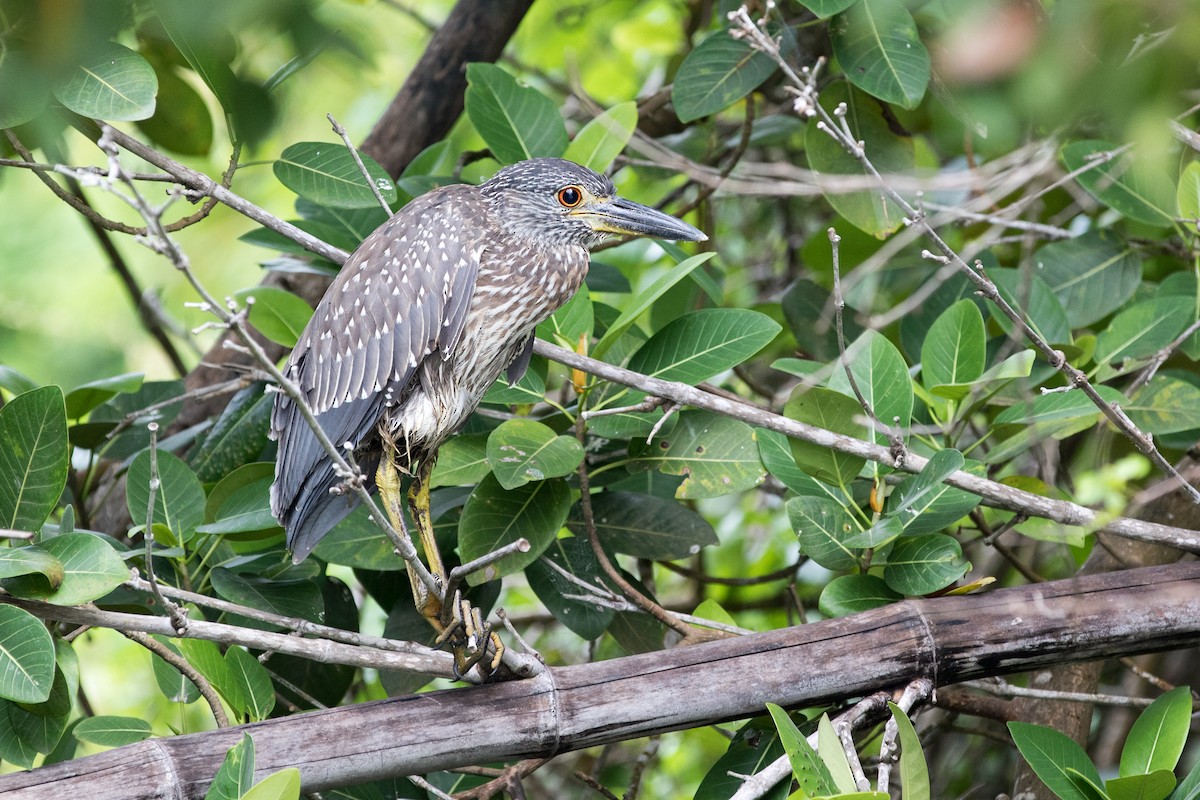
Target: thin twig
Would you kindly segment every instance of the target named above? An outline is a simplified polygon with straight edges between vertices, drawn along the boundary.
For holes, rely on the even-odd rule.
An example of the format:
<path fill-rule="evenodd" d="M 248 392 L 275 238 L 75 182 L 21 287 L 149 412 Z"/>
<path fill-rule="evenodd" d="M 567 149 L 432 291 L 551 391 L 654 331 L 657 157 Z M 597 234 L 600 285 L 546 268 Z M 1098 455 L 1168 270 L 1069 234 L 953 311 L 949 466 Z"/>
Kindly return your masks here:
<path fill-rule="evenodd" d="M 971 268 L 929 223 L 927 216 L 907 201 L 877 169 L 866 153 L 865 143 L 857 140 L 843 128 L 844 113 L 832 115 L 817 102 L 810 108 L 819 118 L 817 128 L 830 136 L 847 151 L 876 182 L 876 188 L 903 212 L 906 223 L 920 230 L 943 256 L 948 259 L 1012 322 L 1015 329 L 1040 352 L 1051 365 L 1066 377 L 1068 384 L 1081 390 L 1127 438 L 1163 472 L 1174 477 L 1195 502 L 1200 503 L 1200 489 L 1191 485 L 1160 453 L 1149 436 L 1138 428 L 1130 419 L 1102 397 L 1083 372 L 1070 363 L 1061 352 L 1055 350 L 1000 294 L 996 286 L 979 270 Z M 805 82 L 784 59 L 777 43 L 750 20 L 744 6 L 731 16 L 753 48 L 768 54 L 781 68 L 795 87 L 805 87 Z M 1127 147 L 1099 155 L 1085 166 L 1094 169 L 1125 151 Z"/>
<path fill-rule="evenodd" d="M 349 666 L 417 673 L 446 678 L 454 677 L 452 655 L 422 647 L 423 652 L 401 652 L 364 646 L 354 646 L 322 639 L 305 639 L 292 635 L 194 619 L 189 621 L 186 637 L 226 644 L 239 644 L 249 649 L 273 651 L 321 663 L 341 664 Z M 85 606 L 63 606 L 26 600 L 0 594 L 0 603 L 19 607 L 39 618 L 114 629 L 123 632 L 140 632 L 178 638 L 170 621 L 165 617 L 109 611 Z"/>
<path fill-rule="evenodd" d="M 1097 693 L 1071 692 L 1039 689 L 1014 685 L 997 677 L 985 680 L 965 681 L 960 686 L 972 688 L 1000 697 L 1018 697 L 1132 708 L 1143 708 L 1149 706 L 1154 700 L 1150 698 L 1129 697 Z"/>
<path fill-rule="evenodd" d="M 360 154 L 351 141 L 345 128 L 330 113 L 326 115 L 331 124 L 334 131 L 342 140 L 356 164 L 365 183 L 371 190 L 379 204 L 389 217 L 393 215 L 393 210 L 382 194 L 363 161 Z"/>
<path fill-rule="evenodd" d="M 157 460 L 157 439 L 158 423 L 151 422 L 147 426 L 150 436 L 149 450 L 150 470 L 148 489 L 148 505 L 143 536 L 145 548 L 145 565 L 149 587 L 159 605 L 167 614 L 177 634 L 182 636 L 187 633 L 188 621 L 186 616 L 179 606 L 165 597 L 160 589 L 153 566 L 154 550 L 154 534 L 153 530 L 155 511 L 155 503 L 160 484 Z"/>
<path fill-rule="evenodd" d="M 155 654 L 195 684 L 201 695 L 208 704 L 219 728 L 229 727 L 231 723 L 223 708 L 221 701 L 211 683 L 184 658 L 144 633 L 136 631 L 118 630 L 122 635 Z"/>
<path fill-rule="evenodd" d="M 647 613 L 672 630 L 686 638 L 693 630 L 686 624 L 680 621 L 654 601 L 646 597 L 624 578 L 611 562 L 601 546 L 592 510 L 587 461 L 586 457 L 580 464 L 578 471 L 581 492 L 580 503 L 584 525 L 592 550 L 605 574 L 621 591 L 630 600 Z M 576 433 L 582 444 L 586 444 L 586 426 L 581 416 L 576 419 Z"/>
<path fill-rule="evenodd" d="M 609 381 L 771 430 L 841 452 L 888 464 L 892 463 L 893 455 L 888 448 L 848 436 L 831 432 L 759 408 L 749 403 L 715 395 L 690 385 L 649 376 L 591 358 L 540 340 L 534 340 L 534 350 L 536 354 Z M 944 483 L 981 496 L 986 505 L 1049 519 L 1065 524 L 1104 531 L 1134 540 L 1158 543 L 1194 552 L 1200 552 L 1200 532 L 1131 518 L 1102 516 L 1092 509 L 1072 502 L 1044 497 L 961 470 L 947 477 Z M 918 473 L 929 460 L 910 451 L 901 468 L 910 473 Z"/>

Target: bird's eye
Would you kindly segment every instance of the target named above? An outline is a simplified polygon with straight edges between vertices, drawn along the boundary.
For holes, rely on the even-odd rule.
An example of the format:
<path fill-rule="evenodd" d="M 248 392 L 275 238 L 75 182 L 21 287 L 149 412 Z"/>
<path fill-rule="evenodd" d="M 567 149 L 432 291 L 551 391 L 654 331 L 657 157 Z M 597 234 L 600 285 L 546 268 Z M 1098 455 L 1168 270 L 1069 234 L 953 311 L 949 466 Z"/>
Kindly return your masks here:
<path fill-rule="evenodd" d="M 568 186 L 559 190 L 556 195 L 558 202 L 563 206 L 567 208 L 574 208 L 581 204 L 583 200 L 583 193 L 581 187 L 577 186 Z"/>

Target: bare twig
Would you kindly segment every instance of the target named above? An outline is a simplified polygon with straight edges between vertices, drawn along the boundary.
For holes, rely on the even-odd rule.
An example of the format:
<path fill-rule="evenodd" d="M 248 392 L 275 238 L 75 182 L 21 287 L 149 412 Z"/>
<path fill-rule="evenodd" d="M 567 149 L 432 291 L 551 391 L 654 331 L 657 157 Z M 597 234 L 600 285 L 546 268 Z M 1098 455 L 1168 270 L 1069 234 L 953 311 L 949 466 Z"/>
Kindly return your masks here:
<path fill-rule="evenodd" d="M 592 510 L 587 461 L 586 457 L 580 464 L 578 471 L 581 495 L 580 502 L 583 521 L 592 550 L 605 574 L 622 592 L 627 598 L 667 627 L 686 638 L 693 630 L 686 624 L 680 621 L 654 601 L 646 597 L 624 578 L 610 561 L 600 544 Z M 585 423 L 581 416 L 576 419 L 576 434 L 583 445 L 586 434 Z"/>
<path fill-rule="evenodd" d="M 412 644 L 413 652 L 401 652 L 364 646 L 354 646 L 322 639 L 304 639 L 293 635 L 252 629 L 198 619 L 192 619 L 184 638 L 194 638 L 225 644 L 237 644 L 251 649 L 273 651 L 318 662 L 405 672 L 412 672 L 447 678 L 453 677 L 453 657 L 449 654 Z M 164 617 L 108 611 L 85 606 L 70 607 L 25 600 L 0 594 L 0 603 L 17 606 L 42 619 L 52 619 L 76 624 L 178 637 L 169 619 Z"/>
<path fill-rule="evenodd" d="M 615 383 L 775 431 L 841 452 L 888 464 L 892 463 L 893 455 L 888 448 L 841 434 L 835 433 L 775 414 L 745 402 L 715 395 L 690 385 L 649 376 L 591 358 L 540 340 L 534 340 L 534 352 L 572 368 L 581 370 Z M 1200 532 L 1188 529 L 1122 517 L 1108 517 L 1082 505 L 1040 496 L 963 471 L 957 471 L 946 478 L 945 483 L 982 496 L 986 505 L 1049 519 L 1065 524 L 1100 530 L 1135 540 L 1159 543 L 1193 552 L 1200 552 Z M 929 460 L 910 451 L 901 467 L 905 472 L 918 473 Z"/>
<path fill-rule="evenodd" d="M 867 155 L 865 143 L 855 139 L 845 124 L 844 113 L 831 114 L 817 102 L 805 109 L 819 117 L 817 128 L 830 136 L 858 161 L 864 171 L 876 181 L 876 188 L 903 213 L 907 224 L 920 230 L 932 243 L 937 251 L 957 267 L 979 290 L 982 296 L 994 304 L 1012 323 L 1015 329 L 1038 350 L 1054 368 L 1063 373 L 1069 385 L 1081 390 L 1127 438 L 1163 472 L 1174 477 L 1195 502 L 1200 503 L 1200 490 L 1187 482 L 1183 477 L 1158 451 L 1149 435 L 1140 430 L 1130 419 L 1102 397 L 1084 374 L 1057 351 L 1001 296 L 995 284 L 978 270 L 970 267 L 930 224 L 926 215 L 916 208 L 895 189 L 890 181 L 881 174 Z M 752 22 L 744 6 L 731 15 L 731 19 L 752 47 L 765 53 L 775 60 L 794 87 L 803 88 L 807 83 L 784 58 L 778 44 L 759 27 Z M 1099 155 L 1085 166 L 1093 170 L 1126 151 L 1127 147 Z"/>
<path fill-rule="evenodd" d="M 123 635 L 161 658 L 167 663 L 195 684 L 201 695 L 209 706 L 219 729 L 229 727 L 231 723 L 223 708 L 221 701 L 211 683 L 185 659 L 144 633 L 136 631 L 120 630 Z"/>
<path fill-rule="evenodd" d="M 331 114 L 326 114 L 327 118 L 330 122 L 334 131 L 342 140 L 357 166 L 364 181 L 371 190 L 379 204 L 389 217 L 392 215 L 393 211 L 381 192 L 379 187 L 372 178 L 365 165 L 359 152 L 352 143 L 346 130 Z"/>
<path fill-rule="evenodd" d="M 153 565 L 154 549 L 154 534 L 153 530 L 155 511 L 155 503 L 160 484 L 160 478 L 157 462 L 157 439 L 158 423 L 151 422 L 147 425 L 150 435 L 149 451 L 150 471 L 148 490 L 148 505 L 143 536 L 145 548 L 145 565 L 149 586 L 160 608 L 165 610 L 178 636 L 187 633 L 188 620 L 185 614 L 178 605 L 169 600 L 163 595 L 156 578 Z"/>

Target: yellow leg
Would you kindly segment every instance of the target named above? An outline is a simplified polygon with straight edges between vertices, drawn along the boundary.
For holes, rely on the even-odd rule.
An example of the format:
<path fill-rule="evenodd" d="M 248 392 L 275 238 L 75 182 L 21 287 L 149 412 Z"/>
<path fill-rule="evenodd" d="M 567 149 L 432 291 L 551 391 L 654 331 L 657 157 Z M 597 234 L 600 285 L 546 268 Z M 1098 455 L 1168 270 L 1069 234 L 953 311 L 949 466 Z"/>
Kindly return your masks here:
<path fill-rule="evenodd" d="M 391 448 L 385 447 L 376 474 L 376 483 L 381 501 L 392 525 L 403 537 L 410 538 L 403 514 L 403 494 L 400 474 L 395 465 L 394 454 Z M 442 610 L 441 599 L 432 593 L 429 588 L 416 574 L 415 570 L 409 569 L 408 573 L 416 609 L 441 632 L 443 628 L 439 623 Z M 437 560 L 438 569 L 434 570 L 431 562 L 431 571 L 445 584 L 445 573 L 435 546 L 433 551 Z M 422 540 L 424 545 L 424 530 L 420 529 Z M 428 545 L 426 547 L 427 559 L 430 558 Z"/>
<path fill-rule="evenodd" d="M 428 587 L 409 570 L 410 581 L 417 610 L 426 618 L 438 633 L 436 644 L 449 646 L 454 653 L 456 673 L 463 675 L 486 657 L 489 670 L 494 672 L 501 662 L 504 647 L 498 636 L 483 619 L 479 611 L 463 599 L 457 589 L 452 598 L 442 599 L 430 592 Z M 435 460 L 432 456 L 422 462 L 408 489 L 407 499 L 430 572 L 446 587 L 448 576 L 434 534 L 430 511 L 430 478 Z M 376 483 L 387 514 L 395 528 L 407 536 L 401 504 L 401 478 L 394 462 L 394 453 L 385 448 L 376 476 Z"/>
<path fill-rule="evenodd" d="M 436 456 L 422 461 L 409 487 L 408 496 L 409 504 L 428 566 L 431 572 L 445 582 L 447 575 L 441 555 L 435 539 L 430 512 L 430 491 L 429 484 Z"/>

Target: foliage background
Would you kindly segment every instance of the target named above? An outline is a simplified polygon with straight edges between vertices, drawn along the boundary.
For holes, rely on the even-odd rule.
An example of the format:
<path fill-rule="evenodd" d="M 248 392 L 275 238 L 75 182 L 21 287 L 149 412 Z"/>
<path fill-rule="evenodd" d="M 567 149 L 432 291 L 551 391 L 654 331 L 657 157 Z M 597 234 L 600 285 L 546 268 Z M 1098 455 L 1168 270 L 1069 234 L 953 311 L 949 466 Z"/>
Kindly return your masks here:
<path fill-rule="evenodd" d="M 1174 139 L 1167 118 L 1194 129 L 1200 11 L 1187 4 L 1101 2 L 1085 5 L 979 2 L 911 3 L 923 39 L 934 45 L 935 79 L 921 102 L 890 105 L 886 122 L 917 136 L 910 142 L 917 165 L 953 170 L 1002 158 L 1028 142 L 1102 139 L 1136 145 L 1138 165 L 1168 173 L 1174 186 L 1195 153 Z M 128 371 L 169 378 L 172 369 L 140 327 L 80 218 L 56 201 L 26 173 L 0 169 L 0 361 L 43 384 L 74 385 Z M 573 133 L 590 115 L 568 86 L 606 108 L 671 82 L 689 46 L 725 26 L 731 3 L 637 2 L 555 3 L 535 2 L 511 44 L 504 67 L 560 101 Z M 702 212 L 720 250 L 722 307 L 758 308 L 792 328 L 727 384 L 734 390 L 780 406 L 791 380 L 766 368 L 772 358 L 805 355 L 828 361 L 837 351 L 820 351 L 787 315 L 785 290 L 799 278 L 830 289 L 829 248 L 823 230 L 833 222 L 843 237 L 843 268 L 850 272 L 881 245 L 831 212 L 832 196 L 765 198 L 721 192 Z M 282 217 L 291 217 L 294 196 L 277 182 L 268 165 L 291 142 L 332 140 L 324 114 L 331 113 L 361 141 L 416 60 L 429 31 L 398 5 L 331 1 L 315 5 L 313 13 L 339 35 L 278 92 L 279 117 L 271 133 L 242 156 L 262 162 L 239 170 L 235 190 Z M 1062 450 L 1018 459 L 1011 471 L 1038 475 L 1080 500 L 1119 512 L 1140 485 L 1159 477 L 1112 431 L 1090 424 L 1063 436 Z M 1146 225 L 1069 183 L 1042 198 L 1028 216 L 1081 234 L 1088 227 L 1114 230 L 1143 256 L 1143 280 L 1134 301 L 1152 298 L 1160 281 L 1196 274 L 1195 228 Z M 95 713 L 149 718 L 157 734 L 206 727 L 212 722 L 200 702 L 183 709 L 129 674 L 149 674 L 145 652 L 110 632 L 95 632 L 78 639 L 84 692 Z M 790 563 L 798 554 L 794 531 L 778 495 L 751 492 L 693 503 L 714 526 L 721 543 L 705 551 L 704 566 L 719 578 L 767 574 Z M 264 251 L 237 240 L 252 224 L 219 205 L 209 220 L 177 235 L 205 284 L 219 298 L 257 282 Z M 647 796 L 685 796 L 729 744 L 713 729 L 665 736 L 643 790 Z M 901 301 L 934 272 L 911 245 L 887 260 L 887 267 L 848 281 L 851 310 L 880 314 Z M 776 76 L 755 95 L 760 121 L 751 156 L 759 162 L 804 163 L 805 138 Z M 196 299 L 184 280 L 156 256 L 124 240 L 119 245 L 142 285 L 160 294 L 162 306 L 187 330 L 208 320 L 183 304 Z M 667 130 L 663 142 L 700 161 L 711 162 L 737 138 L 745 106 L 737 102 L 724 112 Z M 703 596 L 723 604 L 744 627 L 767 629 L 793 620 L 777 585 L 740 589 L 709 586 Z M 1071 537 L 1031 523 L 1018 555 L 1047 577 L 1069 576 L 1093 544 L 1065 547 Z M 954 792 L 965 791 L 970 779 L 954 763 L 973 763 L 998 785 L 1013 766 L 1012 753 L 949 737 L 936 755 Z M 262 78 L 291 56 L 291 42 L 275 28 L 239 30 L 239 67 Z M 682 182 L 649 167 L 617 175 L 623 194 L 649 202 Z M 798 47 L 827 52 L 828 29 L 785 2 Z M 537 645 L 553 660 L 577 661 L 586 655 L 577 637 L 547 625 Z M 797 596 L 811 617 L 829 574 L 810 561 L 797 574 Z M 1001 242 L 994 251 L 1003 266 L 1030 265 L 1043 244 L 1032 237 Z M 649 316 L 652 329 L 703 301 L 694 287 L 669 295 Z M 216 112 L 212 156 L 183 159 L 207 174 L 219 174 L 228 143 Z M 695 606 L 694 588 L 660 569 L 656 575 L 661 595 Z M 503 604 L 514 615 L 539 611 L 535 598 L 510 578 Z M 450 136 L 454 152 L 481 150 L 486 142 L 464 120 Z M 1165 444 L 1173 461 L 1195 438 L 1195 426 L 1175 426 Z M 602 779 L 614 787 L 627 783 L 631 751 L 615 757 Z M 984 235 L 982 227 L 946 227 L 953 244 L 968 250 Z M 1182 382 L 1198 385 L 1192 358 L 1175 354 L 1167 369 Z M 1005 583 L 1020 579 L 1002 560 L 992 559 L 966 579 L 995 574 Z M 64 162 L 93 161 L 93 145 L 73 135 Z M 385 687 L 368 675 L 354 688 L 354 701 L 382 696 Z M 996 35 L 1005 44 L 983 74 L 970 71 Z M 364 627 L 382 630 L 385 610 L 364 600 Z M 667 269 L 664 260 L 656 268 L 633 272 L 634 294 Z M 660 254 L 646 247 L 613 259 L 626 267 Z M 548 770 L 545 791 L 568 791 L 568 778 Z M 438 20 L 450 3 L 420 3 L 417 13 Z M 91 193 L 101 212 L 120 214 L 118 201 Z M 996 322 L 989 322 L 990 356 L 998 345 Z M 895 142 L 869 141 L 886 158 Z M 196 337 L 198 353 L 214 341 L 212 333 Z M 619 648 L 606 639 L 597 652 L 612 656 Z M 903 340 L 903 325 L 887 330 L 892 340 Z M 1100 331 L 1074 325 L 1081 340 Z M 352 582 L 352 572 L 334 567 L 332 574 Z M 956 759 L 972 745 L 982 756 Z"/>

